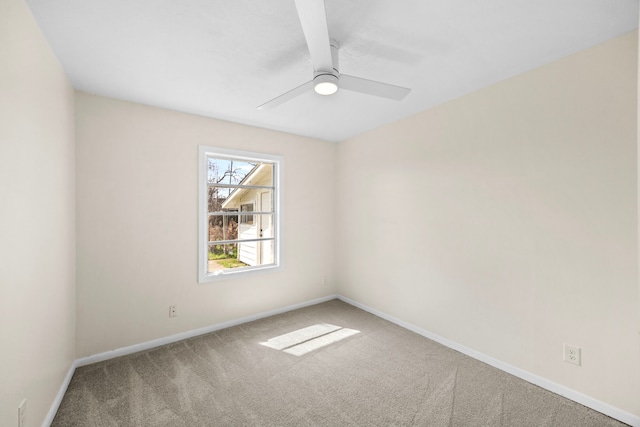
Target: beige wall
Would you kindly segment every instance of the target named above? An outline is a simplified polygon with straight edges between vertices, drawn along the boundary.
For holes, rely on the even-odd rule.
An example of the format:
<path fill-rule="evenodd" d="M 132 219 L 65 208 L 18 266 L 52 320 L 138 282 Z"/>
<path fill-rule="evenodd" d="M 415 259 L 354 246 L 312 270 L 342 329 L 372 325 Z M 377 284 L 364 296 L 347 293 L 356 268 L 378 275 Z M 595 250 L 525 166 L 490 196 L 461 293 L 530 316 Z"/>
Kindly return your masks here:
<path fill-rule="evenodd" d="M 640 43 L 638 43 L 639 52 L 638 53 L 638 69 L 637 102 L 636 119 L 637 132 L 636 155 L 636 172 L 637 184 L 636 191 L 637 197 L 636 201 L 637 205 L 637 216 L 638 214 L 636 225 L 637 226 L 638 246 L 637 256 L 638 262 L 636 267 L 638 270 L 638 278 L 637 282 L 638 286 L 638 293 L 639 301 L 638 305 L 637 328 L 638 333 L 637 338 L 638 347 L 640 348 Z M 640 31 L 638 35 L 640 38 Z"/>
<path fill-rule="evenodd" d="M 17 404 L 27 397 L 27 426 L 41 425 L 73 359 L 286 306 L 337 292 L 466 346 L 640 416 L 640 374 L 637 225 L 637 34 L 628 35 L 338 145 L 79 93 L 75 97 L 75 148 L 73 90 L 22 0 L 0 2 L 0 302 L 0 336 L 4 349 L 0 361 L 0 425 L 15 425 Z M 209 145 L 285 155 L 284 270 L 209 284 L 197 284 L 197 145 Z M 583 366 L 578 368 L 561 361 L 563 341 L 583 348 Z M 178 304 L 178 318 L 168 318 L 168 305 Z"/>
<path fill-rule="evenodd" d="M 17 407 L 23 398 L 27 398 L 26 419 L 28 427 L 41 425 L 75 357 L 75 278 L 74 125 L 73 120 L 74 92 L 23 0 L 3 0 L 0 4 L 0 304 L 0 343 L 0 426 L 17 426 Z"/>
<path fill-rule="evenodd" d="M 640 416 L 640 351 L 638 347 L 638 315 L 636 141 L 637 36 L 633 33 L 339 144 L 340 219 L 339 293 L 477 351 Z M 566 342 L 582 348 L 583 365 L 579 368 L 562 361 L 562 345 Z"/>
<path fill-rule="evenodd" d="M 78 358 L 302 302 L 334 293 L 335 211 L 334 205 L 336 144 L 79 93 L 76 97 L 77 181 L 77 302 Z M 284 155 L 284 211 L 283 270 L 206 284 L 197 284 L 198 144 Z M 178 318 L 168 318 L 168 306 L 178 305 Z"/>

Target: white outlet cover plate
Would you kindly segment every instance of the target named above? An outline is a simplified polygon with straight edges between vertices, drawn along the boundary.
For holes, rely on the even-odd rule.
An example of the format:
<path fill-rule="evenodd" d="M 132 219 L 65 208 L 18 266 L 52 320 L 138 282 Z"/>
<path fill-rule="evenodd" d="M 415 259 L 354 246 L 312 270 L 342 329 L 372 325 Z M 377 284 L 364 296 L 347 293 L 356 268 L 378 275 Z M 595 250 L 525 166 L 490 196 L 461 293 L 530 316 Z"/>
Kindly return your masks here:
<path fill-rule="evenodd" d="M 18 408 L 18 427 L 22 427 L 26 426 L 25 421 L 26 399 L 23 399 L 19 405 Z"/>
<path fill-rule="evenodd" d="M 564 346 L 564 350 L 563 361 L 579 366 L 581 366 L 581 349 L 578 347 L 570 345 L 565 343 Z"/>

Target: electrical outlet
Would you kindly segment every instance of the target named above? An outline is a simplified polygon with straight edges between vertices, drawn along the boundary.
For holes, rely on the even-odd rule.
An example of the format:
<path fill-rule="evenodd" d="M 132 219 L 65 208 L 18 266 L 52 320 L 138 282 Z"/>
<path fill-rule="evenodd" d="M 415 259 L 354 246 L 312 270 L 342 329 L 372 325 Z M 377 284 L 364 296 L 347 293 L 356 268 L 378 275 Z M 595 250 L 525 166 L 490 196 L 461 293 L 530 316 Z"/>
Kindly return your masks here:
<path fill-rule="evenodd" d="M 565 343 L 564 346 L 564 361 L 581 367 L 581 349 L 578 347 L 572 346 Z"/>
<path fill-rule="evenodd" d="M 177 317 L 177 307 L 176 305 L 173 305 L 169 306 L 169 317 Z"/>
<path fill-rule="evenodd" d="M 26 399 L 23 399 L 19 405 L 18 408 L 18 427 L 25 427 L 26 425 L 25 419 L 26 403 Z"/>

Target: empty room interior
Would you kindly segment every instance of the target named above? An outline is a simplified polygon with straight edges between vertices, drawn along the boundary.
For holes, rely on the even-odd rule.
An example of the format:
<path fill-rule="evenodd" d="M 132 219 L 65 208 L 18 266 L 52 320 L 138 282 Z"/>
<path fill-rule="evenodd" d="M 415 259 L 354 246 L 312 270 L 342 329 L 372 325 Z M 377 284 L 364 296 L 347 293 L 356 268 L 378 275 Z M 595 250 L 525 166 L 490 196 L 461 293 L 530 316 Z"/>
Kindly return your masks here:
<path fill-rule="evenodd" d="M 177 422 L 186 401 L 141 401 L 168 425 L 366 425 L 364 420 L 381 425 L 465 425 L 464 419 L 487 419 L 484 425 L 514 425 L 521 413 L 553 413 L 542 425 L 587 425 L 561 423 L 562 412 L 530 399 L 531 407 L 509 415 L 509 393 L 502 389 L 495 415 L 486 411 L 495 397 L 481 387 L 465 392 L 471 365 L 506 384 L 512 380 L 589 411 L 579 415 L 640 426 L 640 292 L 638 238 L 638 0 L 602 0 L 457 2 L 300 0 L 217 2 L 168 2 L 4 0 L 0 1 L 0 397 L 0 426 L 47 426 L 76 411 L 85 419 L 68 425 L 154 425 L 129 403 L 127 422 L 109 418 L 110 392 L 89 394 L 87 410 L 80 406 L 81 391 L 105 385 L 73 385 L 100 367 L 105 373 L 118 360 L 205 343 L 210 355 L 232 346 L 241 355 L 217 366 L 228 374 L 243 359 L 251 363 L 233 383 L 269 385 L 292 401 L 263 415 L 262 397 L 247 400 L 237 414 L 224 408 L 227 418 Z M 458 361 L 448 415 L 426 415 L 446 379 L 408 363 L 435 354 Z M 319 409 L 350 385 L 359 384 L 351 396 L 403 385 L 403 377 L 419 391 L 394 396 L 323 415 Z M 293 384 L 321 382 L 307 400 L 275 382 L 286 372 Z M 222 386 L 196 398 L 205 411 L 221 409 L 220 395 L 232 392 Z M 340 388 L 318 364 L 330 364 L 340 357 Z M 178 356 L 174 372 L 190 369 Z M 86 421 L 93 412 L 102 414 L 101 423 Z M 238 396 L 253 396 L 247 386 Z"/>

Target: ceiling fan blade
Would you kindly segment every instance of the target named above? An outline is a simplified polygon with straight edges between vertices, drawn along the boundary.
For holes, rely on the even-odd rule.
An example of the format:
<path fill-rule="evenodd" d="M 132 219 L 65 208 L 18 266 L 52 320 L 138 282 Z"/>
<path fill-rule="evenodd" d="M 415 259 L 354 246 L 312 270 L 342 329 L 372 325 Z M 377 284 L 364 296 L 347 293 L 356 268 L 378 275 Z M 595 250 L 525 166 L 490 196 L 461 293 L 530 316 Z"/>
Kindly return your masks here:
<path fill-rule="evenodd" d="M 386 98 L 401 101 L 411 90 L 411 89 L 371 80 L 342 74 L 339 77 L 339 88 L 354 91 L 362 93 Z"/>
<path fill-rule="evenodd" d="M 315 71 L 332 71 L 334 67 L 331 50 L 324 0 L 294 0 L 310 54 L 311 60 Z"/>
<path fill-rule="evenodd" d="M 275 107 L 284 103 L 292 99 L 313 88 L 313 80 L 311 80 L 265 103 L 257 107 L 257 109 L 266 110 Z"/>

